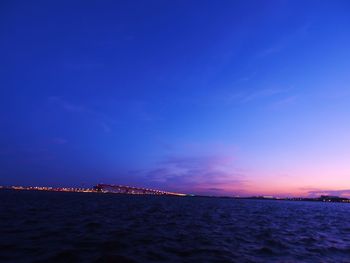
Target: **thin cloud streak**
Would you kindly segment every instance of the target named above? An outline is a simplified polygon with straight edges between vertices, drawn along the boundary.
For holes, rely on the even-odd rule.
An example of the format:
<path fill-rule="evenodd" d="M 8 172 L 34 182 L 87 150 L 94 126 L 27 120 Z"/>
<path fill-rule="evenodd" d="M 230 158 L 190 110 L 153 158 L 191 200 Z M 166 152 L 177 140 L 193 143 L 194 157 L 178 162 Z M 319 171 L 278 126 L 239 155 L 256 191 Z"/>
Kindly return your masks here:
<path fill-rule="evenodd" d="M 234 157 L 226 156 L 212 155 L 214 156 L 196 156 L 180 157 L 176 156 L 168 157 L 157 165 L 156 167 L 148 170 L 142 171 L 143 175 L 146 179 L 148 181 L 175 191 L 188 192 L 193 192 L 197 194 L 226 194 L 230 195 L 237 194 L 241 194 L 246 182 L 244 175 L 238 172 L 233 166 Z"/>
<path fill-rule="evenodd" d="M 247 95 L 242 98 L 241 101 L 242 103 L 246 103 L 250 102 L 254 100 L 266 98 L 275 96 L 281 94 L 285 93 L 289 90 L 285 89 L 274 89 L 270 88 L 272 89 L 264 89 Z"/>
<path fill-rule="evenodd" d="M 56 139 L 55 137 L 52 141 L 52 144 L 60 145 L 67 144 L 68 142 L 66 139 L 57 137 Z"/>
<path fill-rule="evenodd" d="M 111 126 L 114 122 L 114 121 L 102 113 L 94 110 L 83 105 L 75 104 L 68 101 L 57 96 L 52 96 L 48 98 L 49 103 L 53 103 L 51 104 L 57 105 L 66 111 L 71 113 L 75 113 L 84 114 L 95 120 L 100 128 L 106 133 L 110 133 L 112 130 Z"/>
<path fill-rule="evenodd" d="M 293 95 L 281 99 L 277 101 L 272 103 L 270 106 L 271 109 L 275 109 L 276 110 L 285 107 L 295 104 L 299 96 Z"/>
<path fill-rule="evenodd" d="M 317 197 L 323 195 L 337 196 L 342 197 L 350 197 L 350 189 L 332 190 L 316 189 L 318 190 L 311 190 L 307 192 L 309 196 L 313 197 Z"/>
<path fill-rule="evenodd" d="M 311 23 L 309 22 L 295 29 L 295 31 L 281 38 L 269 47 L 266 48 L 257 54 L 257 58 L 264 58 L 274 54 L 279 53 L 286 49 L 290 46 L 293 41 L 300 41 L 299 39 L 304 37 L 308 35 L 310 27 L 311 27 Z"/>

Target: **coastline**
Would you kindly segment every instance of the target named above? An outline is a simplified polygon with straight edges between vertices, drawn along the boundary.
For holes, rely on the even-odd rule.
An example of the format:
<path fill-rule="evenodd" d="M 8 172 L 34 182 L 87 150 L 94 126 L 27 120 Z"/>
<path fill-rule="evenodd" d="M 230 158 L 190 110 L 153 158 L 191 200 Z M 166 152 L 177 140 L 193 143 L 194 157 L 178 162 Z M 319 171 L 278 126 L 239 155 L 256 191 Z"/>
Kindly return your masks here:
<path fill-rule="evenodd" d="M 323 195 L 319 197 L 292 197 L 252 196 L 245 197 L 229 196 L 215 196 L 203 195 L 183 194 L 177 193 L 167 192 L 156 190 L 152 190 L 148 192 L 139 192 L 135 191 L 125 192 L 101 191 L 100 189 L 96 189 L 96 187 L 90 188 L 84 188 L 62 187 L 37 187 L 9 186 L 0 186 L 0 190 L 17 191 L 36 191 L 51 192 L 86 193 L 106 194 L 127 195 L 145 195 L 149 196 L 153 195 L 158 196 L 190 197 L 195 198 L 215 198 L 224 199 L 247 200 L 257 200 L 280 201 L 290 201 L 313 202 L 321 202 L 344 203 L 350 203 L 350 199 L 342 197 L 334 196 L 329 196 Z M 141 189 L 143 188 L 138 188 L 130 187 L 130 189 Z"/>

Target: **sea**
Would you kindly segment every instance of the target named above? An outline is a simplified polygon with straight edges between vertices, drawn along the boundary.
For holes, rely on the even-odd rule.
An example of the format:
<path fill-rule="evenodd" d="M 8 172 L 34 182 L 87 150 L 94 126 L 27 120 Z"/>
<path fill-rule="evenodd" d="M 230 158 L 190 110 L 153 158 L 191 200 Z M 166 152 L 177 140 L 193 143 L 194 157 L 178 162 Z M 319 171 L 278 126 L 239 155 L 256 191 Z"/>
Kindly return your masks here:
<path fill-rule="evenodd" d="M 225 198 L 185 197 L 103 194 L 95 193 L 74 193 L 0 190 L 0 262 L 223 262 L 350 262 L 350 204 L 336 203 L 260 200 L 241 200 Z"/>

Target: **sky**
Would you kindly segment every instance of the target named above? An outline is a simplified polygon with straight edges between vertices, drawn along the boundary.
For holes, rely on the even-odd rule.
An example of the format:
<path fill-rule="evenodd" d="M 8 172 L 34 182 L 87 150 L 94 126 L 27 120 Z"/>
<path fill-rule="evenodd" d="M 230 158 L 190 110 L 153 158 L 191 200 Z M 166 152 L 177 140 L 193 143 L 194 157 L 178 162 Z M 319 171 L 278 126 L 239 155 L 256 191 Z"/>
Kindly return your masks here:
<path fill-rule="evenodd" d="M 231 195 L 318 196 L 322 194 L 350 196 L 350 2 L 346 0 L 308 0 L 176 1 L 21 1 L 13 0 L 0 2 L 0 185 L 37 185 L 90 187 L 99 183 L 131 185 L 185 193 L 216 195 Z"/>

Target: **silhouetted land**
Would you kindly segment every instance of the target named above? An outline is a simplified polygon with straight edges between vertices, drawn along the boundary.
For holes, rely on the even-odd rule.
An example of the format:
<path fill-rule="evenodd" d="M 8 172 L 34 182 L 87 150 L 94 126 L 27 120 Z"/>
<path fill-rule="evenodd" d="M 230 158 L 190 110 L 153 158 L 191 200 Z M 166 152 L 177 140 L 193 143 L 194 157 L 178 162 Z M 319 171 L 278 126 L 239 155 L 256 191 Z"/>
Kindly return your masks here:
<path fill-rule="evenodd" d="M 156 190 L 126 186 L 113 186 L 113 189 L 105 188 L 103 191 L 99 185 L 92 188 L 75 188 L 63 187 L 59 188 L 51 187 L 35 187 L 13 186 L 0 186 L 0 190 L 4 190 L 27 191 L 40 191 L 63 192 L 70 192 L 93 193 L 123 194 L 128 195 L 161 195 L 185 197 L 193 197 L 200 198 L 198 197 L 213 198 L 242 199 L 263 200 L 288 201 L 301 201 L 324 202 L 350 203 L 350 199 L 342 197 L 334 196 L 323 195 L 319 197 L 287 197 L 259 196 L 241 197 L 233 196 L 217 196 L 199 195 L 176 193 Z"/>

